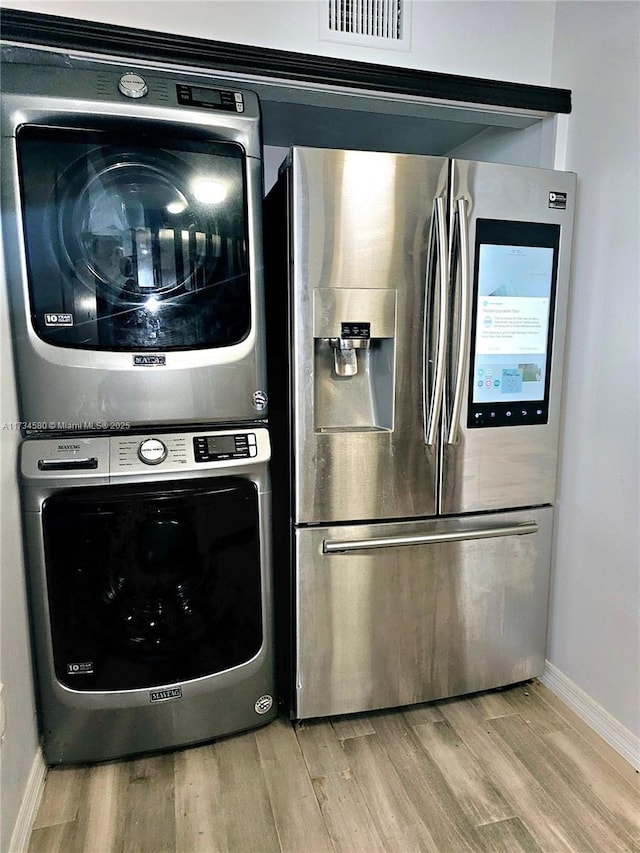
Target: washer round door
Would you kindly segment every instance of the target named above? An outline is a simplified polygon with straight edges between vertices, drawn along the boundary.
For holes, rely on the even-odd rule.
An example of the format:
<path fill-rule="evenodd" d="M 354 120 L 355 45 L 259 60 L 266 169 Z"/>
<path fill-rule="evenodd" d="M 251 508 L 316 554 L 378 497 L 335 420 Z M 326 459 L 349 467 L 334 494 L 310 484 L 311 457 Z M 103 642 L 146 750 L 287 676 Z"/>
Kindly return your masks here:
<path fill-rule="evenodd" d="M 72 488 L 55 494 L 45 501 L 42 514 L 53 660 L 58 681 L 69 688 L 90 691 L 144 688 L 207 676 L 242 665 L 257 655 L 263 644 L 262 574 L 258 492 L 254 481 L 232 477 L 198 481 L 197 486 L 180 482 L 151 485 Z"/>
<path fill-rule="evenodd" d="M 25 127 L 18 138 L 32 323 L 38 336 L 53 344 L 91 349 L 185 349 L 226 346 L 242 341 L 250 331 L 250 301 L 244 151 L 234 143 L 207 143 L 176 139 L 124 138 L 112 134 Z"/>

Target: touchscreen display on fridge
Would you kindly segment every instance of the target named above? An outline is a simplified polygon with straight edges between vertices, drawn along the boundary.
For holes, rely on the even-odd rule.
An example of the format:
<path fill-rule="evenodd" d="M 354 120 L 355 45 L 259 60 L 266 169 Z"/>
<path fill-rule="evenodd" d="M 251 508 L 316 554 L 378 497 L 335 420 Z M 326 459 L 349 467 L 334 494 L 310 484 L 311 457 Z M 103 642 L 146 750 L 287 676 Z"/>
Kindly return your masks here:
<path fill-rule="evenodd" d="M 547 224 L 479 220 L 477 224 L 471 370 L 469 396 L 469 427 L 475 427 L 547 422 L 559 227 Z"/>

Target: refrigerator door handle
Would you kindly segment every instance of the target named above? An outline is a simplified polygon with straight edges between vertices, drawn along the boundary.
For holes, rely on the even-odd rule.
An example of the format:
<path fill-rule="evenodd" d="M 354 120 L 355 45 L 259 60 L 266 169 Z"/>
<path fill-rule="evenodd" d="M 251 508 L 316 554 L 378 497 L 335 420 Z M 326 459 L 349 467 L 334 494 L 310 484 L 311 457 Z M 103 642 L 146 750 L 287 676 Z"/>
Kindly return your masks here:
<path fill-rule="evenodd" d="M 466 199 L 457 199 L 453 230 L 452 249 L 450 256 L 451 274 L 455 272 L 456 262 L 460 270 L 459 313 L 457 360 L 455 368 L 453 399 L 446 440 L 449 445 L 455 444 L 458 439 L 458 435 L 465 378 L 468 363 L 469 343 L 470 294 L 468 221 L 466 203 Z"/>
<path fill-rule="evenodd" d="M 327 554 L 336 553 L 346 553 L 356 551 L 392 547 L 447 543 L 468 540 L 480 540 L 501 537 L 532 534 L 538 532 L 538 524 L 534 520 L 515 524 L 509 524 L 485 528 L 438 533 L 415 535 L 385 537 L 355 540 L 332 540 L 328 539 L 323 541 L 323 553 Z"/>
<path fill-rule="evenodd" d="M 447 339 L 448 289 L 447 236 L 446 232 L 445 201 L 441 196 L 434 200 L 429 241 L 429 257 L 426 276 L 425 311 L 425 320 L 423 337 L 424 347 L 423 409 L 424 441 L 426 445 L 432 446 L 436 444 L 444 388 Z M 431 400 L 428 399 L 429 359 L 430 323 L 435 283 L 434 268 L 438 275 L 438 311 L 436 355 L 431 386 Z"/>

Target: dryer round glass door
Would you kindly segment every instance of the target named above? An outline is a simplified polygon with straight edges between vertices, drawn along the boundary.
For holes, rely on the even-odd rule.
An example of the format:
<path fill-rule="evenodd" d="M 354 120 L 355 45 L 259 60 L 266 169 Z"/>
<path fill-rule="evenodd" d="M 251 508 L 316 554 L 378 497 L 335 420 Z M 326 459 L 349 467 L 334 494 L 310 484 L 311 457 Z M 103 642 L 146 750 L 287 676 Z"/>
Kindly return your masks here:
<path fill-rule="evenodd" d="M 184 349 L 227 346 L 243 341 L 250 329 L 250 305 L 244 151 L 234 143 L 193 142 L 186 140 L 81 131 L 26 127 L 18 133 L 18 142 L 32 319 L 37 335 L 53 344 L 90 349 Z"/>

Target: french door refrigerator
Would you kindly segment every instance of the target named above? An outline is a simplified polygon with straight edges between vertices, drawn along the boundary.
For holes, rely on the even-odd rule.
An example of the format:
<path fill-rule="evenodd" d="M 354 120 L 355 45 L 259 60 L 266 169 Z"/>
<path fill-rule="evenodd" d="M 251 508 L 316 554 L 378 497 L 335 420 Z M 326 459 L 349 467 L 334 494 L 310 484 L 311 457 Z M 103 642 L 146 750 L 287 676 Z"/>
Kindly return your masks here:
<path fill-rule="evenodd" d="M 281 647 L 290 648 L 290 659 L 280 663 L 292 717 L 306 718 L 423 702 L 518 682 L 542 673 L 544 660 L 566 308 L 575 185 L 574 174 L 426 156 L 293 147 L 265 204 L 267 295 L 277 570 L 279 574 Z"/>

